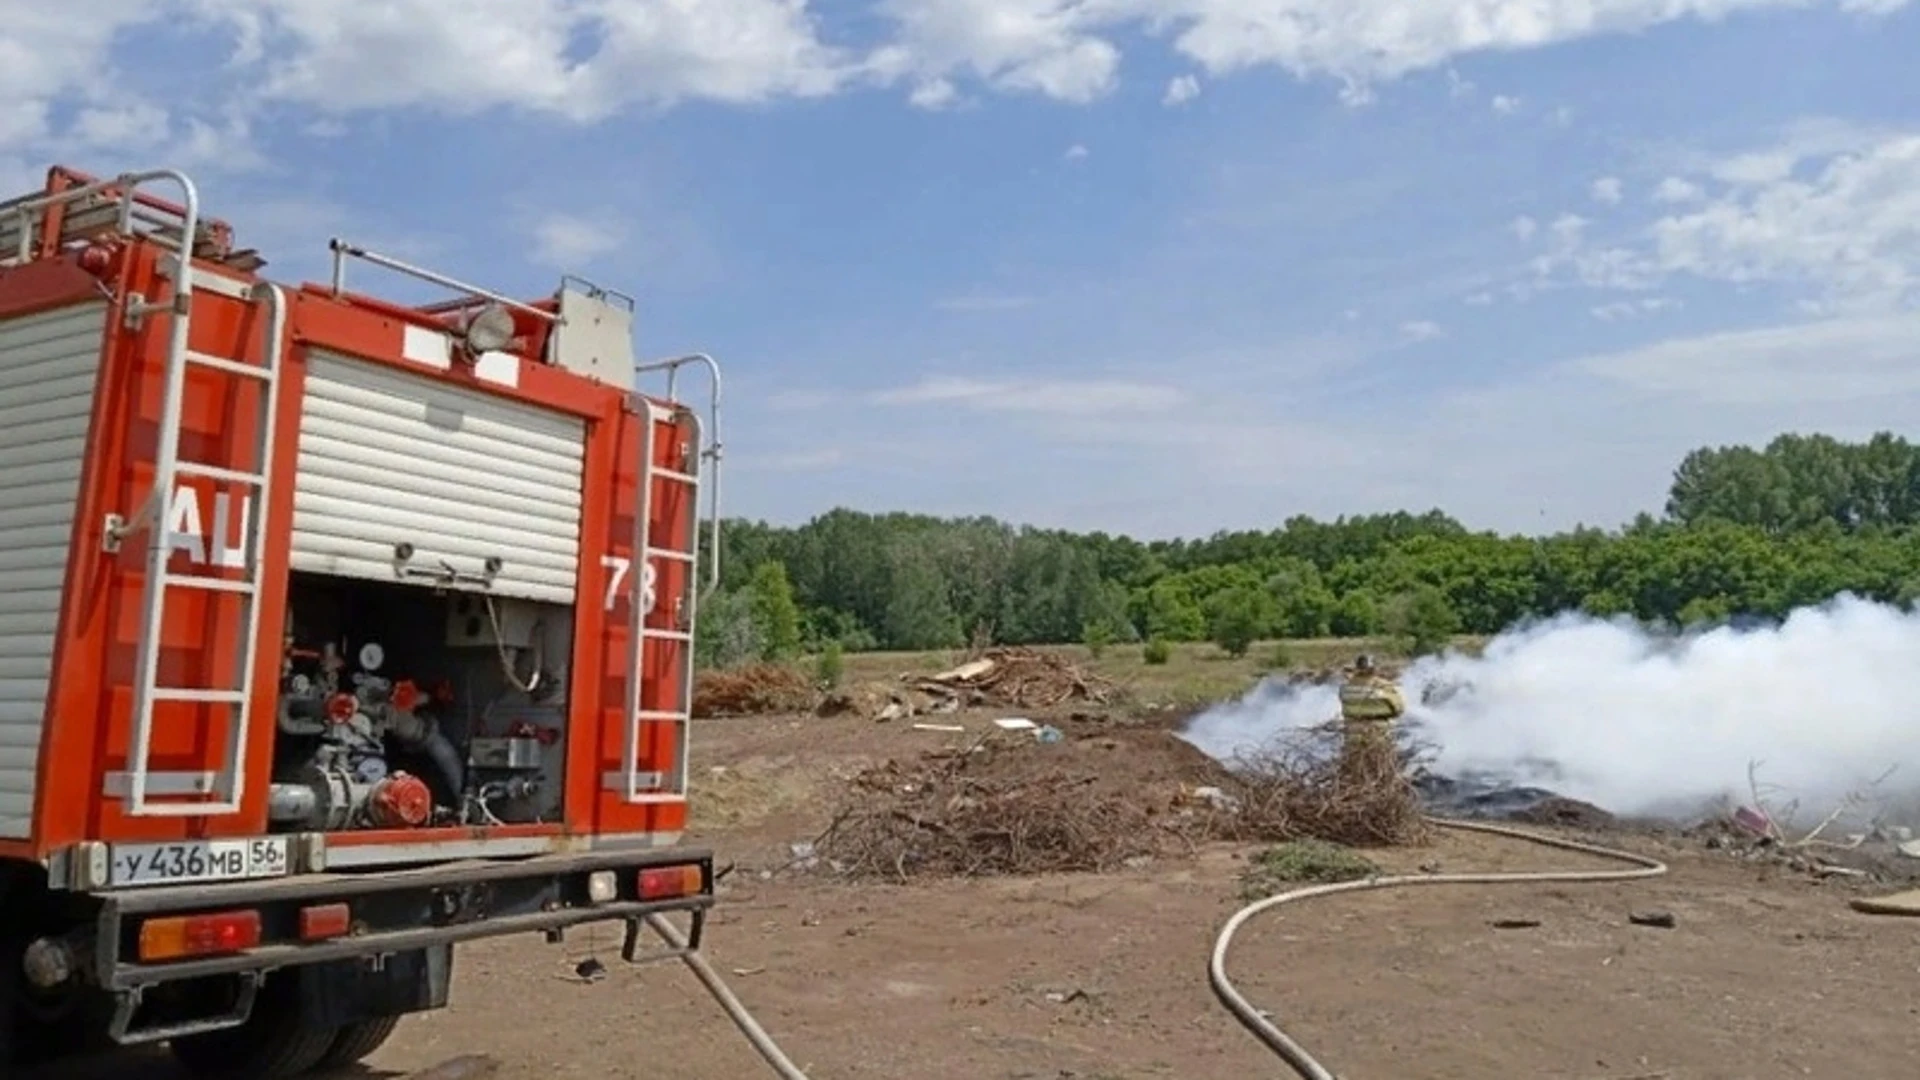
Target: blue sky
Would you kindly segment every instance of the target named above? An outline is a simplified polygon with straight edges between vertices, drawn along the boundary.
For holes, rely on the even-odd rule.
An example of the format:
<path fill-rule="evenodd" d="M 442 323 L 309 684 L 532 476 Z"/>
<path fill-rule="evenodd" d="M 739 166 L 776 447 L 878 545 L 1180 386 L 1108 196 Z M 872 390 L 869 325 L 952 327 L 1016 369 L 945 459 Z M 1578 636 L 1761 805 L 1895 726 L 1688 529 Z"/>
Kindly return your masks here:
<path fill-rule="evenodd" d="M 325 239 L 337 234 L 512 293 L 544 295 L 563 268 L 640 296 L 642 353 L 714 352 L 727 367 L 727 510 L 792 523 L 836 505 L 960 514 L 1160 536 L 1274 525 L 1286 517 L 1441 507 L 1475 526 L 1532 532 L 1658 511 L 1671 468 L 1686 449 L 1810 428 L 1856 437 L 1920 417 L 1920 4 L 1899 0 L 450 0 L 87 0 L 87 20 L 29 5 L 0 22 L 0 180 L 23 191 L 54 160 L 97 172 L 158 164 L 185 167 L 280 280 L 323 276 Z"/>

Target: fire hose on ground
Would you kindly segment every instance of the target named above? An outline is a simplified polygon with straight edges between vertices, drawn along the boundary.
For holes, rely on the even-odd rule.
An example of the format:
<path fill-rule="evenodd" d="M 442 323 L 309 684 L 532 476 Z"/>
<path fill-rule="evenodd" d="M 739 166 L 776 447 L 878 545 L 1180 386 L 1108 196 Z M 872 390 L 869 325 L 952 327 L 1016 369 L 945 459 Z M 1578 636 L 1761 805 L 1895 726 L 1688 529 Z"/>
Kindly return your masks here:
<path fill-rule="evenodd" d="M 1301 1080 L 1339 1080 L 1286 1032 L 1255 1008 L 1227 977 L 1225 961 L 1237 931 L 1254 916 L 1286 904 L 1334 894 L 1413 886 L 1615 882 L 1656 877 L 1668 873 L 1666 864 L 1653 858 L 1619 850 L 1482 822 L 1429 818 L 1429 823 L 1444 828 L 1513 838 L 1543 846 L 1633 865 L 1631 869 L 1611 870 L 1395 875 L 1304 887 L 1274 895 L 1241 908 L 1227 921 L 1217 937 L 1210 958 L 1209 977 L 1214 993 L 1238 1021 L 1275 1053 Z"/>
<path fill-rule="evenodd" d="M 658 914 L 644 916 L 647 925 L 671 947 L 681 952 L 681 959 L 724 1010 L 732 1022 L 773 1070 L 784 1080 L 808 1080 L 807 1075 L 793 1063 L 751 1014 L 700 952 L 689 949 L 687 940 L 674 925 Z"/>

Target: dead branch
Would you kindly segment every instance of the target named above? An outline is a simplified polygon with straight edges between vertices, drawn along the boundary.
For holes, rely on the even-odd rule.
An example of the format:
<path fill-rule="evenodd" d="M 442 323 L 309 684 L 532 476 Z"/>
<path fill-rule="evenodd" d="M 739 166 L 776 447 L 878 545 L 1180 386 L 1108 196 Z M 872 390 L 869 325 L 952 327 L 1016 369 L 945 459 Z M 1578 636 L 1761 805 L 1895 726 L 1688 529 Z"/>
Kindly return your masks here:
<path fill-rule="evenodd" d="M 1789 802 L 1784 809 L 1777 811 L 1768 804 L 1757 775 L 1763 762 L 1756 760 L 1748 764 L 1748 780 L 1752 805 L 1764 817 L 1767 837 L 1783 848 L 1798 849 L 1818 846 L 1841 850 L 1852 850 L 1860 846 L 1865 837 L 1843 842 L 1833 842 L 1821 838 L 1827 829 L 1850 813 L 1874 801 L 1872 796 L 1897 770 L 1898 764 L 1891 766 L 1863 786 L 1847 792 L 1833 809 L 1815 826 L 1797 839 L 1789 838 L 1782 830 L 1781 822 L 1792 820 L 1800 805 L 1797 799 Z"/>

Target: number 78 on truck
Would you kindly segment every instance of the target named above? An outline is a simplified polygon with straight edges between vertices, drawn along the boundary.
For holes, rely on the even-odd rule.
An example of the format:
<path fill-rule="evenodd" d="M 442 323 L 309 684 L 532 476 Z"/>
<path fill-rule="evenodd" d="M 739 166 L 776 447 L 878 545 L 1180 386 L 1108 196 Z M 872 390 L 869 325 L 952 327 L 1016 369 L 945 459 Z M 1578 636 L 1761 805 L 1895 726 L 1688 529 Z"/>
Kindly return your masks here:
<path fill-rule="evenodd" d="M 192 179 L 170 169 L 98 179 L 55 166 L 42 189 L 0 203 L 0 1073 L 100 1044 L 165 1043 L 191 1076 L 271 1080 L 347 1065 L 377 1050 L 402 1015 L 445 1005 L 456 942 L 624 921 L 629 961 L 696 950 L 713 895 L 712 854 L 684 846 L 695 609 L 718 563 L 719 369 L 707 355 L 637 365 L 632 298 L 569 276 L 544 298 L 519 299 L 334 239 L 330 282 L 277 285 L 226 222 L 203 214 Z M 349 270 L 447 298 L 407 304 L 348 287 Z M 642 921 L 680 911 L 691 921 L 659 948 L 641 948 Z M 709 376 L 703 409 L 675 397 L 681 374 Z"/>

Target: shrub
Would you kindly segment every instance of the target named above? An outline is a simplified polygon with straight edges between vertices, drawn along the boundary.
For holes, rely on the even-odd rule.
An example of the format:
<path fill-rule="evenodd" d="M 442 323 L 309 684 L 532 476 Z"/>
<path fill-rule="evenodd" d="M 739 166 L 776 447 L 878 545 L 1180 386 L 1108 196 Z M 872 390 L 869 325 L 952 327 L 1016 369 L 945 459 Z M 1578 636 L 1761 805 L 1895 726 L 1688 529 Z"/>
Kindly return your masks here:
<path fill-rule="evenodd" d="M 816 658 L 815 665 L 815 680 L 818 685 L 829 689 L 837 687 L 843 678 L 844 670 L 844 660 L 842 647 L 839 641 L 828 641 L 822 648 Z"/>

